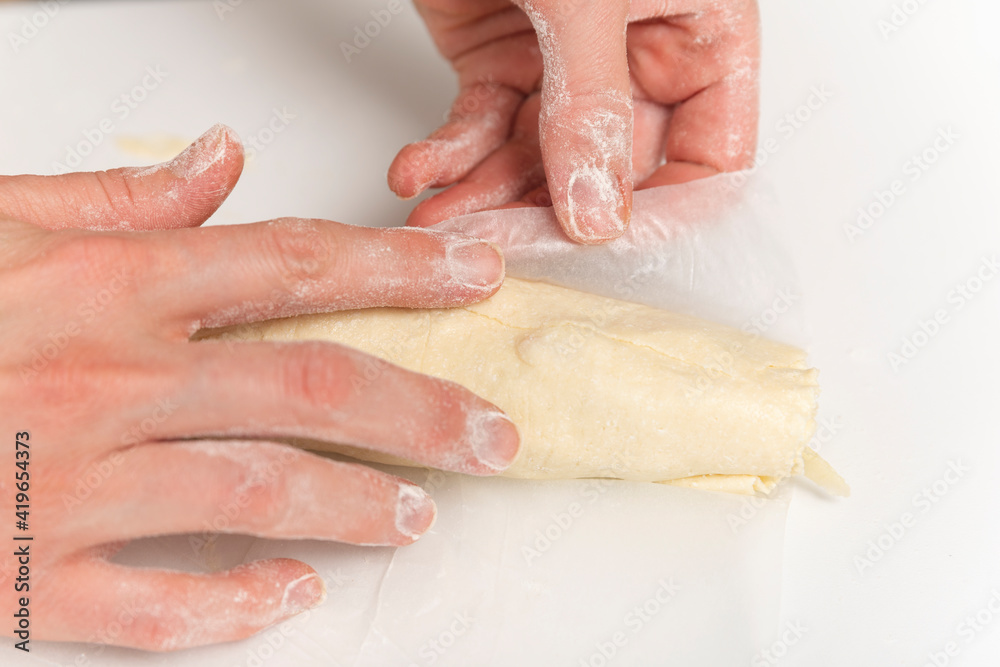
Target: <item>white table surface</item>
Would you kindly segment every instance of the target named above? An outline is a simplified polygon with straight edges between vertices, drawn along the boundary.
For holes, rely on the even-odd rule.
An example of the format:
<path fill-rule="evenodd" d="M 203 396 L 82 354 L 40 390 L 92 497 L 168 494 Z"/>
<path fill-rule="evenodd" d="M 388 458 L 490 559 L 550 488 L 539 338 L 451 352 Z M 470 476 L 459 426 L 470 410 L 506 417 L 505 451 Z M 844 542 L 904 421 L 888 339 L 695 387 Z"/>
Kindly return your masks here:
<path fill-rule="evenodd" d="M 778 193 L 782 214 L 773 224 L 795 259 L 803 293 L 810 359 L 822 371 L 821 417 L 833 426 L 821 451 L 853 485 L 850 500 L 833 502 L 801 485 L 794 488 L 785 534 L 780 623 L 799 634 L 774 632 L 773 660 L 759 653 L 740 665 L 995 665 L 1000 657 L 1000 615 L 988 608 L 993 595 L 1000 599 L 1000 430 L 997 426 L 1000 316 L 1000 275 L 992 275 L 970 300 L 954 292 L 1000 256 L 997 150 L 1000 146 L 1000 42 L 996 37 L 1000 8 L 986 1 L 848 0 L 828 4 L 764 0 L 762 145 L 771 138 L 772 153 L 760 170 Z M 211 1 L 200 2 L 65 4 L 15 52 L 8 40 L 42 5 L 17 3 L 0 7 L 0 173 L 51 173 L 84 128 L 97 126 L 114 98 L 140 83 L 147 66 L 163 65 L 167 75 L 82 163 L 84 170 L 145 161 L 118 150 L 113 137 L 164 132 L 191 139 L 222 119 L 247 138 L 265 127 L 277 107 L 295 115 L 286 128 L 247 168 L 238 189 L 217 214 L 216 222 L 233 223 L 287 215 L 315 216 L 372 225 L 399 225 L 413 202 L 397 202 L 384 185 L 385 170 L 398 147 L 437 126 L 455 89 L 448 67 L 437 59 L 411 8 L 399 15 L 348 65 L 338 47 L 381 1 L 268 3 L 246 0 L 220 19 Z M 906 363 L 894 369 L 889 357 L 942 309 L 947 320 Z M 898 195 L 887 211 L 852 239 L 845 229 L 896 180 Z M 948 131 L 955 139 L 917 179 L 911 161 Z M 892 19 L 894 4 L 913 11 L 886 37 L 878 22 Z M 816 109 L 800 108 L 818 88 L 830 94 Z M 793 127 L 781 118 L 798 110 L 804 121 Z"/>

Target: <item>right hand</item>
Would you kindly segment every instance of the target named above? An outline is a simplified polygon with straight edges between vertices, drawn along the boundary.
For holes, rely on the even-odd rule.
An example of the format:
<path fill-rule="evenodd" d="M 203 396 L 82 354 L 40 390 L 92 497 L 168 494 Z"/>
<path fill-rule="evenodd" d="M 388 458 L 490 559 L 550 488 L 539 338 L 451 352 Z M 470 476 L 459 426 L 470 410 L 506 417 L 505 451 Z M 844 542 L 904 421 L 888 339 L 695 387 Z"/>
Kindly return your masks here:
<path fill-rule="evenodd" d="M 418 486 L 363 465 L 335 462 L 273 441 L 303 436 L 370 448 L 442 469 L 480 475 L 499 473 L 515 458 L 519 441 L 515 427 L 497 408 L 457 385 L 380 363 L 381 374 L 367 383 L 352 382 L 372 363 L 363 353 L 333 344 L 188 342 L 191 334 L 201 328 L 345 308 L 458 306 L 482 300 L 499 289 L 504 261 L 493 246 L 467 237 L 415 229 L 368 229 L 315 220 L 286 219 L 246 225 L 197 228 L 229 194 L 242 169 L 242 147 L 229 129 L 217 126 L 171 163 L 147 170 L 129 169 L 51 177 L 0 177 L 0 393 L 3 452 L 0 468 L 0 507 L 14 519 L 17 472 L 29 472 L 28 542 L 8 543 L 0 560 L 2 615 L 10 621 L 22 596 L 30 599 L 31 639 L 105 642 L 161 651 L 239 639 L 321 602 L 324 583 L 309 565 L 289 559 L 262 560 L 210 575 L 125 567 L 108 559 L 130 539 L 156 535 L 212 530 L 284 539 L 307 538 L 373 545 L 408 545 L 431 526 L 434 504 Z M 30 544 L 30 590 L 15 593 L 19 564 L 11 545 Z M 15 436 L 29 432 L 28 448 L 15 449 Z"/>
<path fill-rule="evenodd" d="M 438 48 L 458 74 L 460 90 L 447 121 L 424 140 L 407 145 L 397 155 L 388 172 L 389 187 L 400 197 L 414 197 L 429 187 L 447 188 L 414 207 L 407 224 L 424 227 L 477 211 L 518 206 L 550 206 L 567 237 L 579 243 L 600 244 L 621 236 L 630 221 L 633 189 L 680 183 L 751 166 L 757 137 L 760 33 L 757 0 L 414 0 Z"/>

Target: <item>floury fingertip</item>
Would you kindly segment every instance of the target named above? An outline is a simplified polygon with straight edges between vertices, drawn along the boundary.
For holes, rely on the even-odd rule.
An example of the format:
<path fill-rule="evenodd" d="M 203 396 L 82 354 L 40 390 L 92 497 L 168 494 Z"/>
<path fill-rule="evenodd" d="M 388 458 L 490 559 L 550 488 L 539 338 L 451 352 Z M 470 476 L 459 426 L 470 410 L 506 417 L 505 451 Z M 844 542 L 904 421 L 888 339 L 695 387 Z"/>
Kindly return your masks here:
<path fill-rule="evenodd" d="M 579 169 L 574 172 L 569 181 L 566 228 L 569 234 L 576 240 L 583 243 L 600 243 L 617 238 L 623 234 L 627 224 L 627 208 L 625 204 L 620 180 L 614 177 L 610 172 L 593 167 Z"/>
<path fill-rule="evenodd" d="M 471 449 L 480 463 L 498 473 L 509 467 L 517 457 L 520 449 L 520 436 L 514 423 L 500 410 L 494 408 L 470 412 L 467 418 L 467 436 Z"/>
<path fill-rule="evenodd" d="M 326 599 L 326 587 L 321 577 L 314 573 L 312 573 L 291 581 L 286 587 L 281 602 L 281 609 L 284 615 L 288 616 L 296 614 L 318 606 Z"/>
<path fill-rule="evenodd" d="M 411 539 L 415 540 L 425 533 L 433 524 L 436 518 L 436 507 L 429 495 L 418 486 L 404 482 L 400 484 L 396 512 L 396 528 L 399 533 Z"/>
<path fill-rule="evenodd" d="M 504 277 L 504 259 L 499 249 L 489 242 L 468 238 L 452 242 L 446 249 L 447 270 L 455 282 L 479 291 L 488 291 L 500 285 Z"/>
<path fill-rule="evenodd" d="M 213 126 L 199 137 L 180 153 L 171 160 L 147 167 L 132 169 L 132 175 L 138 177 L 148 177 L 167 169 L 176 177 L 185 181 L 191 181 L 207 171 L 213 166 L 234 154 L 242 154 L 242 143 L 234 130 L 221 123 Z"/>

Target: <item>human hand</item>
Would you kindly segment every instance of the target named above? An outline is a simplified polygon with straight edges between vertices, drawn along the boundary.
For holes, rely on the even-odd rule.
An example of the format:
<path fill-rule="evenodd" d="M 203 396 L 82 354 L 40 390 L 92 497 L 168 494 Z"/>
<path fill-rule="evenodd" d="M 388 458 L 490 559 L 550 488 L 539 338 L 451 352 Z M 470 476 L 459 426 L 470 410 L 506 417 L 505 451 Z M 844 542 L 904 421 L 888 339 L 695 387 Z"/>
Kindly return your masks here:
<path fill-rule="evenodd" d="M 407 224 L 425 227 L 456 216 L 487 209 L 521 205 L 552 205 L 566 235 L 581 243 L 601 243 L 621 236 L 630 220 L 632 189 L 682 182 L 750 166 L 756 142 L 758 111 L 759 30 L 756 0 L 575 0 L 414 0 L 438 48 L 458 72 L 460 91 L 446 123 L 425 139 L 402 148 L 388 171 L 388 183 L 397 195 L 410 199 L 430 187 L 452 186 L 415 207 Z"/>
<path fill-rule="evenodd" d="M 262 560 L 210 575 L 125 567 L 108 559 L 130 539 L 161 534 L 216 531 L 280 538 L 308 538 L 376 545 L 411 544 L 434 521 L 434 504 L 418 486 L 364 466 L 332 461 L 273 441 L 300 436 L 375 449 L 443 469 L 480 475 L 496 473 L 513 461 L 519 444 L 516 429 L 498 409 L 459 386 L 379 362 L 380 375 L 357 384 L 372 358 L 338 345 L 189 342 L 197 329 L 340 308 L 454 306 L 482 300 L 500 287 L 503 260 L 491 245 L 467 237 L 412 229 L 367 229 L 314 220 L 286 219 L 247 225 L 197 228 L 226 198 L 242 170 L 243 150 L 232 131 L 217 125 L 173 162 L 158 167 L 49 177 L 25 176 L 0 178 L 0 394 L 4 459 L 0 463 L 0 504 L 14 526 L 15 503 L 26 504 L 27 541 L 7 541 L 0 559 L 2 613 L 9 622 L 28 599 L 31 639 L 101 642 L 159 651 L 242 638 L 321 602 L 323 582 L 307 564 L 289 559 Z M 26 575 L 16 548 L 28 547 Z"/>

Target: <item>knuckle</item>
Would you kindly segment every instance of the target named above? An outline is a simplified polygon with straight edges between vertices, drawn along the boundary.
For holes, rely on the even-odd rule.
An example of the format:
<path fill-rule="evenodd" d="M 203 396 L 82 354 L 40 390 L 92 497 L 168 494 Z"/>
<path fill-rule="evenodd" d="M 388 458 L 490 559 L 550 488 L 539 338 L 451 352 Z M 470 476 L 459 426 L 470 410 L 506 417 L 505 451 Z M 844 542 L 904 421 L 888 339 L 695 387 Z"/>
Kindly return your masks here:
<path fill-rule="evenodd" d="M 143 632 L 138 633 L 136 637 L 136 648 L 153 652 L 166 652 L 186 647 L 181 645 L 179 638 L 185 635 L 187 631 L 183 624 L 177 621 L 170 622 L 161 620 L 155 623 L 151 623 L 146 626 Z"/>
<path fill-rule="evenodd" d="M 127 644 L 137 649 L 156 652 L 163 652 L 186 648 L 192 630 L 190 622 L 183 613 L 168 608 L 162 611 L 154 609 L 135 610 L 132 618 L 124 620 L 123 629 L 126 633 Z"/>
<path fill-rule="evenodd" d="M 67 353 L 54 358 L 39 373 L 34 384 L 33 390 L 45 404 L 69 406 L 71 405 L 95 407 L 109 402 L 117 387 L 124 383 L 118 373 L 122 370 L 112 365 L 106 365 L 90 362 L 75 355 Z"/>
<path fill-rule="evenodd" d="M 261 225 L 260 248 L 262 255 L 273 267 L 281 284 L 292 291 L 300 284 L 315 281 L 328 273 L 333 256 L 333 249 L 328 237 L 319 220 L 280 219 Z"/>
<path fill-rule="evenodd" d="M 34 255 L 37 248 L 44 247 L 45 241 L 50 234 L 47 230 L 33 224 L 5 218 L 2 207 L 0 209 L 0 265 L 4 270 L 24 265 L 26 257 Z M 4 204 L 0 202 L 0 208 Z"/>
<path fill-rule="evenodd" d="M 97 186 L 93 190 L 99 198 L 103 198 L 105 203 L 113 213 L 124 218 L 130 218 L 138 209 L 136 197 L 129 179 L 122 170 L 117 170 L 113 172 L 107 171 L 94 172 L 92 176 Z"/>
<path fill-rule="evenodd" d="M 251 528 L 263 530 L 279 528 L 294 516 L 295 509 L 293 505 L 294 495 L 289 483 L 288 466 L 299 457 L 290 447 L 258 443 L 239 471 L 235 483 L 230 492 L 238 511 L 245 512 L 245 518 L 238 522 Z"/>
<path fill-rule="evenodd" d="M 164 364 L 151 364 L 103 358 L 85 350 L 74 350 L 68 345 L 62 349 L 50 344 L 39 348 L 31 360 L 33 373 L 29 385 L 33 401 L 40 406 L 56 407 L 76 418 L 81 415 L 90 415 L 91 425 L 113 439 L 114 446 L 150 440 L 170 415 L 151 409 L 157 405 L 157 396 L 169 396 L 169 390 L 179 385 L 176 369 Z"/>
<path fill-rule="evenodd" d="M 71 277 L 74 283 L 100 284 L 114 281 L 122 286 L 131 282 L 131 278 L 140 266 L 149 266 L 152 261 L 151 248 L 138 237 L 113 233 L 87 232 L 81 233 L 53 233 L 53 242 L 44 254 L 46 264 L 58 264 L 58 274 Z"/>
<path fill-rule="evenodd" d="M 389 426 L 406 429 L 407 451 L 404 458 L 425 463 L 435 464 L 449 459 L 453 461 L 456 454 L 464 459 L 468 455 L 469 419 L 472 406 L 467 391 L 454 383 L 429 377 L 418 376 L 409 378 L 406 395 L 414 397 L 395 401 L 383 411 L 383 418 Z"/>
<path fill-rule="evenodd" d="M 283 350 L 279 371 L 278 390 L 282 396 L 315 409 L 327 410 L 342 403 L 346 399 L 350 379 L 354 365 L 335 346 L 319 343 L 301 343 L 288 345 Z"/>
<path fill-rule="evenodd" d="M 468 390 L 453 382 L 432 378 L 426 384 L 426 390 L 430 398 L 430 403 L 435 409 L 434 417 L 428 424 L 435 437 L 445 440 L 459 440 L 464 437 L 467 426 L 471 395 Z"/>

